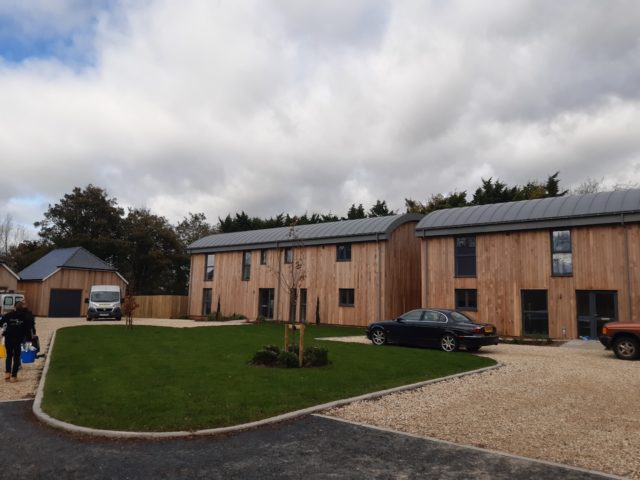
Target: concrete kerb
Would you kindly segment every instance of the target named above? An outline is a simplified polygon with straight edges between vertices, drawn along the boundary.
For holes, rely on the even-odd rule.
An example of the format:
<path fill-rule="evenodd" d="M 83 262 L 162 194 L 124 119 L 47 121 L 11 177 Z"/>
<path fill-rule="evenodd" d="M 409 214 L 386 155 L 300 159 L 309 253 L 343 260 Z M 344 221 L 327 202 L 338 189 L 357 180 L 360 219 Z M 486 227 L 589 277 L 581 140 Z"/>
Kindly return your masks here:
<path fill-rule="evenodd" d="M 112 438 L 128 438 L 151 439 L 174 438 L 200 436 L 205 436 L 242 431 L 289 420 L 337 407 L 358 401 L 374 399 L 393 393 L 415 389 L 428 385 L 477 374 L 500 368 L 505 365 L 501 363 L 492 366 L 439 378 L 365 394 L 359 396 L 334 401 L 279 415 L 265 419 L 233 426 L 192 431 L 154 432 L 139 432 L 104 430 L 84 427 L 61 421 L 50 416 L 43 411 L 41 407 L 45 384 L 57 332 L 54 332 L 51 339 L 45 364 L 33 405 L 33 412 L 39 420 L 53 427 L 73 433 Z"/>

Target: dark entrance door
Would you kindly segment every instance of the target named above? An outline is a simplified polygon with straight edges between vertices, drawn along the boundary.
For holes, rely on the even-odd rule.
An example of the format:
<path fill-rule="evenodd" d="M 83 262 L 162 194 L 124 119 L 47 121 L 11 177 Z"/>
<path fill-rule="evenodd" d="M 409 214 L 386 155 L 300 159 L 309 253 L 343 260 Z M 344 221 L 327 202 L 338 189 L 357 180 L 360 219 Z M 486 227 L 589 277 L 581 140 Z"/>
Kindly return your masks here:
<path fill-rule="evenodd" d="M 259 288 L 259 315 L 267 319 L 273 319 L 274 303 L 274 289 L 264 288 Z"/>
<path fill-rule="evenodd" d="M 592 339 L 597 339 L 602 332 L 602 328 L 606 323 L 617 319 L 617 291 L 582 291 L 578 290 L 576 292 L 578 323 L 578 335 L 581 337 L 588 337 Z"/>
<path fill-rule="evenodd" d="M 524 336 L 539 336 L 548 337 L 548 315 L 547 290 L 521 290 L 522 310 L 522 331 Z"/>
<path fill-rule="evenodd" d="M 49 310 L 48 317 L 81 317 L 82 295 L 82 290 L 51 289 L 50 294 Z"/>

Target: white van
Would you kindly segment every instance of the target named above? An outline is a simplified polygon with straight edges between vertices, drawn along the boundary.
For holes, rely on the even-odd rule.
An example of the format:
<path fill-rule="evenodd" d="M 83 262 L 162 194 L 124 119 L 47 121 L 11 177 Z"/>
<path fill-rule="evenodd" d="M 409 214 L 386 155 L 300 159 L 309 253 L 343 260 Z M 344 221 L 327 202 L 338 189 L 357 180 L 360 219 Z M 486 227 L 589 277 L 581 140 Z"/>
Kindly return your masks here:
<path fill-rule="evenodd" d="M 20 293 L 3 291 L 5 292 L 0 292 L 0 317 L 11 311 L 15 310 L 15 303 L 24 300 L 24 295 Z"/>
<path fill-rule="evenodd" d="M 84 301 L 88 304 L 87 319 L 88 321 L 100 318 L 113 318 L 120 321 L 122 317 L 121 298 L 121 294 L 120 287 L 116 285 L 95 285 L 91 287 L 89 298 Z"/>

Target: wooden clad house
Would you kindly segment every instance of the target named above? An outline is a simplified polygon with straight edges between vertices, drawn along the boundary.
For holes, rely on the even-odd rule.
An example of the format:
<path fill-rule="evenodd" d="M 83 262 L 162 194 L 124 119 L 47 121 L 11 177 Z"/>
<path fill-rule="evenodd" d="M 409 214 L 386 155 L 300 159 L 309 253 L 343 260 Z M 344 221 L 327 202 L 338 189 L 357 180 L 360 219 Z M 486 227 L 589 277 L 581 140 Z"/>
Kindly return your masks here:
<path fill-rule="evenodd" d="M 317 310 L 322 323 L 363 326 L 378 319 L 393 318 L 407 310 L 420 306 L 420 249 L 414 228 L 423 215 L 405 214 L 381 217 L 213 235 L 200 239 L 189 246 L 191 261 L 189 296 L 189 315 L 194 318 L 201 318 L 216 312 L 219 301 L 222 314 L 240 313 L 251 319 L 258 318 L 315 322 Z"/>
<path fill-rule="evenodd" d="M 0 263 L 0 291 L 16 291 L 17 289 L 19 277 L 9 266 L 3 263 Z"/>
<path fill-rule="evenodd" d="M 512 336 L 546 336 L 558 339 L 584 337 L 596 338 L 604 323 L 613 320 L 640 320 L 640 190 L 628 190 L 449 209 L 432 212 L 419 222 L 416 231 L 421 241 L 421 301 L 423 306 L 437 306 L 467 310 L 472 317 L 496 324 L 500 334 Z"/>
<path fill-rule="evenodd" d="M 62 317 L 74 317 L 87 316 L 87 306 L 83 300 L 89 296 L 91 285 L 118 285 L 124 294 L 127 282 L 112 266 L 97 257 L 82 247 L 53 250 L 18 273 L 20 277 L 18 289 L 23 291 L 31 309 L 37 316 Z"/>

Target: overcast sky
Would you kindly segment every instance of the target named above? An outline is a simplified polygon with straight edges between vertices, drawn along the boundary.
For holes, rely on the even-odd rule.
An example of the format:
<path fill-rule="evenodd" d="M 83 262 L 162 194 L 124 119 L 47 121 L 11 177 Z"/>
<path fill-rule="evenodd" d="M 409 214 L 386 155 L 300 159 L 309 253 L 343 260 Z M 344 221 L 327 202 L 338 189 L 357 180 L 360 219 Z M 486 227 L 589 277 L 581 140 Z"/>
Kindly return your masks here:
<path fill-rule="evenodd" d="M 574 186 L 591 177 L 609 184 L 640 182 L 640 3 L 636 0 L 520 0 L 415 1 L 333 0 L 0 0 L 0 215 L 9 212 L 20 223 L 31 224 L 66 193 L 90 183 L 104 188 L 123 206 L 144 206 L 176 223 L 190 212 L 204 212 L 213 224 L 217 217 L 243 210 L 253 216 L 311 212 L 344 214 L 351 203 L 370 205 L 383 198 L 391 208 L 403 210 L 405 196 L 424 201 L 432 194 L 471 189 L 490 176 L 515 185 L 559 171 L 563 186 Z"/>

